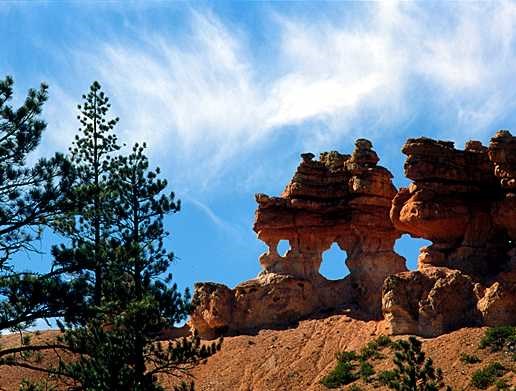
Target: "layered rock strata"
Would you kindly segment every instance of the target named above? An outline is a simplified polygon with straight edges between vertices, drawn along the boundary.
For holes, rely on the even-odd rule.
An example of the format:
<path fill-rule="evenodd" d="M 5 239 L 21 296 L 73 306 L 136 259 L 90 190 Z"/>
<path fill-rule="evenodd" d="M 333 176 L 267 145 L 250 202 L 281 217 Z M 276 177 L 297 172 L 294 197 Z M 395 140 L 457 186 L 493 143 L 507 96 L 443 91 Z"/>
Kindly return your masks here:
<path fill-rule="evenodd" d="M 425 138 L 409 139 L 401 151 L 408 156 L 405 165 L 405 175 L 413 181 L 409 188 L 400 190 L 394 199 L 390 216 L 395 228 L 416 237 L 421 237 L 432 241 L 432 245 L 422 248 L 418 260 L 418 271 L 389 276 L 385 283 L 383 297 L 383 311 L 393 333 L 431 336 L 438 335 L 461 326 L 483 324 L 490 325 L 516 323 L 516 245 L 516 138 L 506 131 L 500 131 L 492 139 L 489 147 L 483 147 L 479 141 L 467 142 L 464 150 L 456 150 L 451 142 L 437 141 Z"/>
<path fill-rule="evenodd" d="M 194 298 L 197 303 L 190 322 L 205 337 L 244 332 L 261 328 L 284 326 L 312 315 L 345 307 L 357 315 L 373 318 L 384 316 L 391 333 L 435 336 L 467 325 L 487 325 L 516 324 L 516 138 L 506 131 L 499 131 L 487 147 L 476 141 L 467 142 L 464 150 L 456 150 L 453 143 L 425 138 L 409 139 L 401 151 L 406 154 L 405 173 L 413 184 L 396 192 L 388 170 L 377 165 L 379 159 L 368 140 L 359 139 L 351 156 L 334 152 L 322 153 L 317 161 L 313 154 L 304 154 L 294 176 L 279 198 L 258 194 L 254 230 L 269 249 L 259 258 L 263 270 L 258 277 L 240 284 L 233 289 L 214 283 L 197 284 Z M 323 252 L 335 243 L 348 254 L 346 263 L 350 273 L 345 279 L 329 281 L 319 273 Z M 394 242 L 403 233 L 430 240 L 433 244 L 420 250 L 417 271 L 407 272 L 404 259 L 393 251 Z M 291 247 L 284 255 L 278 252 L 278 242 L 287 240 Z"/>
<path fill-rule="evenodd" d="M 233 289 L 217 284 L 197 284 L 195 296 L 198 305 L 192 316 L 192 323 L 204 336 L 242 331 L 263 327 L 284 325 L 318 312 L 331 310 L 344 306 L 353 306 L 369 317 L 379 317 L 381 313 L 381 289 L 386 276 L 406 270 L 404 258 L 393 252 L 394 242 L 400 235 L 389 219 L 391 200 L 397 192 L 391 181 L 392 176 L 386 168 L 377 165 L 379 159 L 368 140 L 358 139 L 352 155 L 344 155 L 337 152 L 322 153 L 317 161 L 311 153 L 302 155 L 302 160 L 293 178 L 279 197 L 270 197 L 264 194 L 256 194 L 257 206 L 254 228 L 259 238 L 267 244 L 268 251 L 259 258 L 263 270 L 257 278 L 243 283 Z M 329 281 L 319 273 L 323 252 L 331 247 L 334 242 L 349 255 L 346 262 L 350 275 L 341 280 Z M 280 240 L 287 240 L 291 248 L 284 254 L 278 254 L 277 246 Z"/>

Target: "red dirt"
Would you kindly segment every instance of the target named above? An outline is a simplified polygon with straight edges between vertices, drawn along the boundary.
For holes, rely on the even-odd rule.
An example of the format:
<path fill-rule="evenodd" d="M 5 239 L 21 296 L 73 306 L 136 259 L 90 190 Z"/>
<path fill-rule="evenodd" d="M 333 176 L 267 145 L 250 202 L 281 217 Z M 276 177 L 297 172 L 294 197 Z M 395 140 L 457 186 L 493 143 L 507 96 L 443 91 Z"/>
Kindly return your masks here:
<path fill-rule="evenodd" d="M 386 332 L 384 322 L 366 322 L 353 319 L 345 315 L 335 315 L 327 318 L 301 321 L 297 327 L 285 330 L 263 330 L 254 335 L 245 335 L 225 338 L 222 350 L 195 368 L 192 373 L 195 377 L 197 391 L 263 391 L 280 390 L 284 391 L 309 390 L 316 391 L 328 390 L 319 382 L 335 365 L 335 353 L 344 350 L 358 350 L 369 341 Z M 516 363 L 505 353 L 494 353 L 477 348 L 486 328 L 465 328 L 433 339 L 423 339 L 423 349 L 434 361 L 434 366 L 443 369 L 445 382 L 455 390 L 476 390 L 470 383 L 474 371 L 494 361 L 500 362 L 510 370 L 503 378 L 510 384 L 516 387 Z M 22 377 L 36 378 L 40 376 L 23 368 L 0 367 L 0 386 L 5 390 L 17 390 Z M 386 349 L 384 358 L 372 361 L 376 372 L 392 368 L 391 359 L 392 355 Z M 460 353 L 476 354 L 483 362 L 476 364 L 465 364 L 460 359 Z M 1 346 L 6 347 L 18 342 L 19 337 L 15 335 L 0 337 Z M 178 380 L 172 376 L 165 376 L 160 380 L 167 391 Z M 43 332 L 37 339 L 51 339 L 56 332 Z M 356 382 L 363 390 L 374 389 L 373 385 L 364 383 L 360 380 Z M 349 389 L 348 385 L 340 389 Z"/>

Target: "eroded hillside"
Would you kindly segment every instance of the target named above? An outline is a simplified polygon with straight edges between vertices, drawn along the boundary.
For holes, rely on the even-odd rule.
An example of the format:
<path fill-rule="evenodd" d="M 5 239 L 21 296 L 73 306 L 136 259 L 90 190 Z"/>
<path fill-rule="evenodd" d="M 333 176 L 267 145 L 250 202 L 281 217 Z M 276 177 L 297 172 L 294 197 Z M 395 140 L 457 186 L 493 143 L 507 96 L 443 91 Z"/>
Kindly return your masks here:
<path fill-rule="evenodd" d="M 347 350 L 359 351 L 369 342 L 386 333 L 386 326 L 384 321 L 360 321 L 345 315 L 334 315 L 321 319 L 304 320 L 294 327 L 283 330 L 262 330 L 254 335 L 243 335 L 225 338 L 221 351 L 193 369 L 192 373 L 195 377 L 196 391 L 270 391 L 281 390 L 286 391 L 329 390 L 320 383 L 321 379 L 331 371 L 336 363 L 335 354 L 340 351 Z M 479 349 L 479 343 L 487 328 L 482 328 L 464 328 L 435 338 L 423 339 L 423 351 L 434 360 L 435 366 L 443 370 L 445 383 L 455 390 L 477 390 L 471 383 L 471 377 L 475 371 L 493 362 L 500 362 L 508 369 L 504 377 L 508 385 L 516 386 L 516 363 L 510 355 L 501 352 L 493 353 L 488 349 Z M 42 375 L 26 369 L 1 366 L 0 371 L 0 383 L 6 391 L 18 391 L 19 383 L 25 376 L 35 379 Z M 381 352 L 384 358 L 371 360 L 376 373 L 393 368 L 391 352 L 387 350 Z M 388 388 L 359 380 L 354 383 L 364 390 Z M 481 363 L 467 364 L 460 359 L 462 354 L 475 355 L 481 359 Z M 168 389 L 179 381 L 174 375 L 161 378 L 163 386 Z M 17 335 L 11 335 L 0 340 L 4 346 L 16 342 Z M 55 332 L 44 332 L 39 339 L 51 339 Z M 52 356 L 46 355 L 44 360 L 52 360 Z M 393 339 L 406 338 L 406 336 L 398 336 Z M 349 385 L 339 389 L 348 389 Z"/>

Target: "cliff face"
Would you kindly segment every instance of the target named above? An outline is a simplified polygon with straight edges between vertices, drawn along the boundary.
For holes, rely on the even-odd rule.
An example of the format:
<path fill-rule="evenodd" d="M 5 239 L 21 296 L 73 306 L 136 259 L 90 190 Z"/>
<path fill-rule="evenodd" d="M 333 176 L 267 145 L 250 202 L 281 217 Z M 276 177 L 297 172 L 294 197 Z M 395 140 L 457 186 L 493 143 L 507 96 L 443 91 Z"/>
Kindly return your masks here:
<path fill-rule="evenodd" d="M 313 314 L 345 307 L 364 317 L 378 318 L 383 314 L 392 333 L 411 333 L 423 335 L 437 335 L 464 325 L 516 323 L 516 138 L 503 130 L 496 134 L 488 148 L 475 141 L 468 142 L 464 150 L 455 150 L 453 143 L 421 138 L 408 140 L 402 150 L 407 156 L 405 175 L 414 182 L 408 188 L 397 191 L 392 184 L 390 171 L 377 165 L 379 159 L 368 140 L 358 139 L 351 156 L 334 152 L 322 153 L 318 161 L 313 154 L 305 154 L 293 178 L 279 198 L 257 193 L 257 208 L 254 229 L 269 250 L 259 258 L 263 270 L 258 277 L 231 289 L 219 284 L 196 284 L 195 300 L 198 304 L 192 316 L 192 324 L 205 336 L 285 325 Z M 418 272 L 407 272 L 404 259 L 393 251 L 394 242 L 403 233 L 431 240 L 433 245 L 421 249 Z M 322 255 L 334 242 L 349 255 L 346 262 L 351 274 L 343 280 L 328 281 L 319 272 Z M 279 240 L 287 240 L 291 247 L 284 255 L 277 252 Z"/>

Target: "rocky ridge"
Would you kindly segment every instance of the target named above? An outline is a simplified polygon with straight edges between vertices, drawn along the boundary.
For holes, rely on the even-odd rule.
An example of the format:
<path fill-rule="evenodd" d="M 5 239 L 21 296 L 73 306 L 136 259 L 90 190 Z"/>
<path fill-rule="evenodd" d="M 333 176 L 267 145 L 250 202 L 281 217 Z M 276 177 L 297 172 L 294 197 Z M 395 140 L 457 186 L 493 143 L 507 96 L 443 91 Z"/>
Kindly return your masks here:
<path fill-rule="evenodd" d="M 379 159 L 368 140 L 358 139 L 351 155 L 330 152 L 322 153 L 317 161 L 311 153 L 304 154 L 294 176 L 279 198 L 258 194 L 254 230 L 269 249 L 259 259 L 263 269 L 258 277 L 240 284 L 233 289 L 220 284 L 202 283 L 196 285 L 194 298 L 197 305 L 190 322 L 204 337 L 211 338 L 221 334 L 237 334 L 263 328 L 285 326 L 312 315 L 347 309 L 358 318 L 373 319 L 385 318 L 390 333 L 434 336 L 468 325 L 516 324 L 516 138 L 506 131 L 499 131 L 487 148 L 476 141 L 467 142 L 464 150 L 456 150 L 453 143 L 422 138 L 408 140 L 401 151 L 406 154 L 405 173 L 413 182 L 408 189 L 395 190 L 390 172 L 377 164 Z M 334 242 L 349 255 L 346 261 L 350 274 L 343 280 L 329 281 L 319 273 L 322 255 Z M 421 249 L 418 271 L 407 272 L 404 258 L 394 252 L 394 241 L 404 233 L 431 240 L 433 245 Z M 279 240 L 288 240 L 290 248 L 284 255 L 277 252 Z"/>

